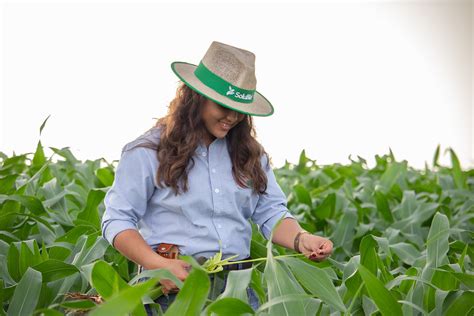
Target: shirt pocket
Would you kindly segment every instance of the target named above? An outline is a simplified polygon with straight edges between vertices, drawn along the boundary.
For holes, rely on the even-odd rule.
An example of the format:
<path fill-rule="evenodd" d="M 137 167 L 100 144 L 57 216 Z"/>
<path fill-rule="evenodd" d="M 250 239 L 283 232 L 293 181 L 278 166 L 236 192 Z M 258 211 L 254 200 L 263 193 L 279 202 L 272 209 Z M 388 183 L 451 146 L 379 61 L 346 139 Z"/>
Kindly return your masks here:
<path fill-rule="evenodd" d="M 224 176 L 226 195 L 231 208 L 230 211 L 234 213 L 236 209 L 247 219 L 249 219 L 252 213 L 252 201 L 253 195 L 252 188 L 248 187 L 243 187 L 239 186 L 232 176 L 233 175 L 228 176 Z"/>

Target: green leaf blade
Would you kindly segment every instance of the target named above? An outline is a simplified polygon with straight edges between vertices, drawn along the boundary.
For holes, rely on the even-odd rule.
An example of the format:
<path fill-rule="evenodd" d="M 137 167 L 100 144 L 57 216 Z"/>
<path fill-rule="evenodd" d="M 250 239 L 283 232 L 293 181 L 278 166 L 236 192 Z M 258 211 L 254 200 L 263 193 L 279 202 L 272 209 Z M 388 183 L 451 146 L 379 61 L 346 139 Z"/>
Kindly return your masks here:
<path fill-rule="evenodd" d="M 75 273 L 79 272 L 79 270 L 76 266 L 54 259 L 48 259 L 34 266 L 33 265 L 33 269 L 42 273 L 42 277 L 44 282 L 49 282 L 61 279 L 71 275 Z"/>
<path fill-rule="evenodd" d="M 186 279 L 182 288 L 178 293 L 174 302 L 169 307 L 165 314 L 166 315 L 200 315 L 200 314 L 208 296 L 210 285 L 210 281 L 208 275 L 204 270 L 194 267 Z"/>
<path fill-rule="evenodd" d="M 10 303 L 7 314 L 9 316 L 32 315 L 34 311 L 40 295 L 42 283 L 42 277 L 41 273 L 29 267 L 18 284 L 14 292 L 13 297 Z"/>
<path fill-rule="evenodd" d="M 319 268 L 306 263 L 302 260 L 290 257 L 282 258 L 282 259 L 289 267 L 300 283 L 314 295 L 319 298 L 324 302 L 339 311 L 345 312 L 346 308 L 334 285 L 328 276 L 328 274 Z"/>
<path fill-rule="evenodd" d="M 449 249 L 449 245 L 448 241 L 449 237 L 449 223 L 448 219 L 446 215 L 440 213 L 436 213 L 432 221 L 427 240 L 427 266 L 431 267 L 436 268 L 449 263 L 446 256 Z"/>
<path fill-rule="evenodd" d="M 91 275 L 92 285 L 101 296 L 105 299 L 109 299 L 116 295 L 121 291 L 130 287 L 119 275 L 111 266 L 104 261 L 100 260 L 95 263 L 92 269 Z"/>
<path fill-rule="evenodd" d="M 374 301 L 382 315 L 402 315 L 402 311 L 401 307 L 397 301 L 392 295 L 378 279 L 375 275 L 371 273 L 368 269 L 361 265 L 360 265 L 358 269 L 360 275 L 363 280 L 367 290 L 370 296 Z"/>

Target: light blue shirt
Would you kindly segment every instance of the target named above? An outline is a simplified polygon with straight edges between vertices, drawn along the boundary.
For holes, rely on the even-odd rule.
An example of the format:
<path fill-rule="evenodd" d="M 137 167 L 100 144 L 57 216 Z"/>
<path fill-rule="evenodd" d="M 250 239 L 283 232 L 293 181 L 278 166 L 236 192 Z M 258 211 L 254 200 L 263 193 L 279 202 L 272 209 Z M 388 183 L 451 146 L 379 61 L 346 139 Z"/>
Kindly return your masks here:
<path fill-rule="evenodd" d="M 228 152 L 226 139 L 215 139 L 207 148 L 203 145 L 199 145 L 193 158 L 195 163 L 188 173 L 188 192 L 176 196 L 170 187 L 158 188 L 156 181 L 158 162 L 155 150 L 142 147 L 130 148 L 148 141 L 158 144 L 160 129 L 154 128 L 124 146 L 116 171 L 114 183 L 106 195 L 104 201 L 106 207 L 102 220 L 102 234 L 112 245 L 115 235 L 127 229 L 138 229 L 147 243 L 154 249 L 159 242 L 178 244 L 181 254 L 186 255 L 210 257 L 220 250 L 219 241 L 222 247 L 223 256 L 228 257 L 235 254 L 239 255 L 235 260 L 247 258 L 250 254 L 251 228 L 250 219 L 258 225 L 265 238 L 269 239 L 272 230 L 280 218 L 293 217 L 288 211 L 286 197 L 277 183 L 273 171 L 266 167 L 266 158 L 262 158 L 261 162 L 268 179 L 266 194 L 253 193 L 252 189 L 239 187 L 233 178 L 231 160 Z"/>

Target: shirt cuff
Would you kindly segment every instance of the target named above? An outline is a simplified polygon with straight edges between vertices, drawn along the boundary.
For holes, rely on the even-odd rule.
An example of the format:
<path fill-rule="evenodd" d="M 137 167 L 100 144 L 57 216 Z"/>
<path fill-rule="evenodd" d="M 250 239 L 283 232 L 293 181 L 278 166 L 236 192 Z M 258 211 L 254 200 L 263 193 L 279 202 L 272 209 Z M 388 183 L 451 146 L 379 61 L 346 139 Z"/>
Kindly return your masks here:
<path fill-rule="evenodd" d="M 278 215 L 280 216 L 274 216 L 269 219 L 264 223 L 260 229 L 264 237 L 268 240 L 270 239 L 272 231 L 274 228 L 276 224 L 280 219 L 283 215 L 283 219 L 287 218 L 291 218 L 295 219 L 295 218 L 288 210 L 287 212 L 283 212 Z"/>
<path fill-rule="evenodd" d="M 115 237 L 121 232 L 125 230 L 130 229 L 137 230 L 137 228 L 135 224 L 129 221 L 123 220 L 113 220 L 112 222 L 108 223 L 108 224 L 104 229 L 103 233 L 103 237 L 113 246 L 113 242 Z"/>

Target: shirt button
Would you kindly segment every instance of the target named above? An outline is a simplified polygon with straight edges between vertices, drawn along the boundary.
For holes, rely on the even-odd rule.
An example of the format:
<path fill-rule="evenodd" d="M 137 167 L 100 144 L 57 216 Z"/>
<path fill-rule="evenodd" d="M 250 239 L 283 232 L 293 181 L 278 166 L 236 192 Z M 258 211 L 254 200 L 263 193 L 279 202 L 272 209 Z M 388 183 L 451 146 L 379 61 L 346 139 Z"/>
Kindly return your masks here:
<path fill-rule="evenodd" d="M 217 188 L 213 191 L 215 191 L 215 193 L 219 193 L 221 191 Z"/>
<path fill-rule="evenodd" d="M 211 171 L 213 172 L 211 173 L 216 173 L 216 169 L 213 168 Z"/>
<path fill-rule="evenodd" d="M 221 224 L 218 224 L 217 226 L 218 228 L 222 228 Z"/>
<path fill-rule="evenodd" d="M 206 152 L 202 152 L 202 156 L 206 157 L 205 156 L 208 154 Z"/>

